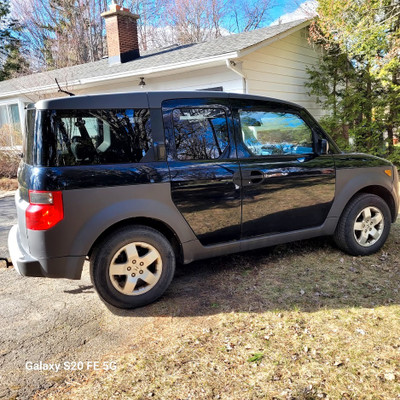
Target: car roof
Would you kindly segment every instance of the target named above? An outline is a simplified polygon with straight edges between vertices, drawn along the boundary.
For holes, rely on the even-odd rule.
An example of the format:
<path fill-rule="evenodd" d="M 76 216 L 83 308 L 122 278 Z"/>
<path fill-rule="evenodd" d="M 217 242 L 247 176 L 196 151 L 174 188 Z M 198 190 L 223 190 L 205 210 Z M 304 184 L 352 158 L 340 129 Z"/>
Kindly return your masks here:
<path fill-rule="evenodd" d="M 218 91 L 159 91 L 143 92 L 137 92 L 87 95 L 73 96 L 41 100 L 34 105 L 38 109 L 107 109 L 130 108 L 160 108 L 163 102 L 168 100 L 185 99 L 202 99 L 206 98 L 221 99 L 258 100 L 276 103 L 294 108 L 304 108 L 296 104 L 273 98 L 247 94 L 230 93 Z"/>

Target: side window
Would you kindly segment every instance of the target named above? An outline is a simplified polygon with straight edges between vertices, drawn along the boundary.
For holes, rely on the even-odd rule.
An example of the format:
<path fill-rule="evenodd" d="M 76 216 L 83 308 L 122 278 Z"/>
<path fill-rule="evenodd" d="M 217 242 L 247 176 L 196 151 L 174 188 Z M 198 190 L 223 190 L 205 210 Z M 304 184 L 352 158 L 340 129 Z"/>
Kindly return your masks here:
<path fill-rule="evenodd" d="M 227 118 L 224 110 L 216 108 L 181 108 L 173 110 L 172 114 L 173 120 L 173 130 L 175 142 L 176 156 L 178 160 L 209 160 L 223 158 L 227 157 L 228 147 L 229 142 L 228 135 Z"/>
<path fill-rule="evenodd" d="M 119 110 L 59 110 L 51 112 L 50 123 L 50 129 L 55 138 L 54 165 L 108 164 L 125 163 L 139 163 L 147 153 L 152 145 L 149 109 L 121 109 Z"/>
<path fill-rule="evenodd" d="M 283 112 L 257 111 L 239 110 L 242 139 L 247 148 L 256 156 L 282 155 L 299 154 L 308 154 L 313 153 L 312 136 L 311 130 L 305 122 L 296 114 Z"/>

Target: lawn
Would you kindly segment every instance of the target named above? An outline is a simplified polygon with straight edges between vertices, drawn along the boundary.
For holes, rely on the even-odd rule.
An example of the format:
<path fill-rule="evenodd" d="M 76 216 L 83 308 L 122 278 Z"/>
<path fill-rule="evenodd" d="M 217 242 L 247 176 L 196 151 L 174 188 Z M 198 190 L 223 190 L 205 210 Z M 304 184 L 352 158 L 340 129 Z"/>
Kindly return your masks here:
<path fill-rule="evenodd" d="M 330 239 L 325 238 L 295 243 L 238 255 L 223 257 L 180 267 L 170 289 L 160 301 L 142 309 L 120 313 L 134 323 L 138 319 L 147 319 L 143 329 L 126 339 L 126 346 L 113 355 L 118 367 L 115 371 L 93 371 L 71 374 L 49 390 L 37 394 L 36 398 L 63 399 L 258 399 L 400 399 L 400 248 L 400 224 L 396 222 L 384 250 L 375 255 L 363 258 L 347 256 L 335 248 Z"/>

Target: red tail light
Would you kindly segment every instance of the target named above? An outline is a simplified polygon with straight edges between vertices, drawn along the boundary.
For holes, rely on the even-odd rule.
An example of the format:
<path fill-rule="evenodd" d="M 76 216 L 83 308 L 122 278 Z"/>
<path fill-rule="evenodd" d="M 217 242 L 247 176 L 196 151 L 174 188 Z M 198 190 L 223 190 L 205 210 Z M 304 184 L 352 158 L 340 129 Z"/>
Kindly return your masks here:
<path fill-rule="evenodd" d="M 27 229 L 36 230 L 46 230 L 51 228 L 63 219 L 63 209 L 62 192 L 60 191 L 47 192 L 43 191 L 29 191 L 30 204 L 26 210 L 26 225 Z"/>

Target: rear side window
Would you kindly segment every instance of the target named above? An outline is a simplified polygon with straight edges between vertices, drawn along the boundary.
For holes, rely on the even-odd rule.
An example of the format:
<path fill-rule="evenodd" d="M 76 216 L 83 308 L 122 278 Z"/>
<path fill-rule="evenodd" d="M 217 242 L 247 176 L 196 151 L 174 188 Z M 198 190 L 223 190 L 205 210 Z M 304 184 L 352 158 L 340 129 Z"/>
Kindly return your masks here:
<path fill-rule="evenodd" d="M 41 126 L 37 129 L 41 130 L 43 142 L 42 156 L 40 161 L 40 165 L 57 166 L 92 165 L 99 164 L 136 163 L 143 161 L 152 146 L 150 114 L 148 109 L 120 109 L 116 110 L 54 110 L 42 112 Z"/>
<path fill-rule="evenodd" d="M 223 158 L 227 158 L 228 144 L 228 131 L 226 114 L 224 109 L 212 108 L 180 108 L 173 110 L 173 128 L 176 151 L 176 158 L 179 160 L 209 160 Z"/>

